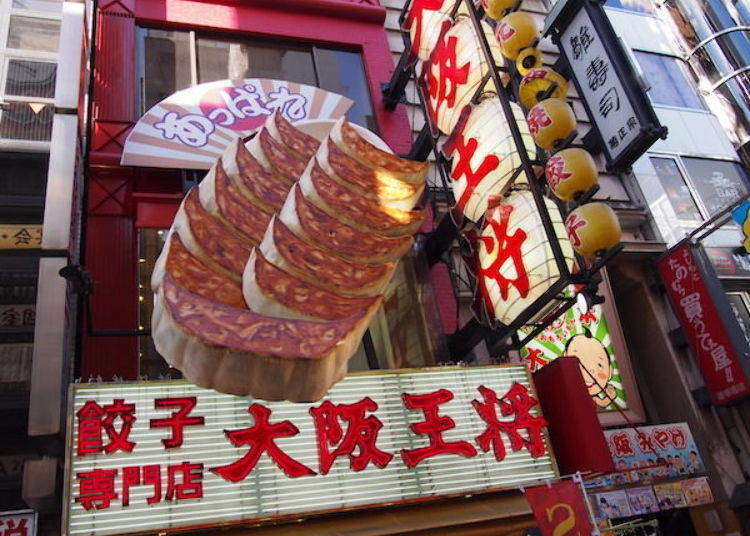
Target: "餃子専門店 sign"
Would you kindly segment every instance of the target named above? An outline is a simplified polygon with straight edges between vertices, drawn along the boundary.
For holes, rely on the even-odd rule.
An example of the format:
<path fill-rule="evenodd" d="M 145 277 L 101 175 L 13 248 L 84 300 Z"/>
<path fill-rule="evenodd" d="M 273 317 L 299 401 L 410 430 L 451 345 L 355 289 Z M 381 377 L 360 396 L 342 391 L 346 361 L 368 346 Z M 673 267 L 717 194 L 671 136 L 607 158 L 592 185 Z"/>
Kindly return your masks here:
<path fill-rule="evenodd" d="M 411 500 L 416 498 L 511 487 L 520 483 L 554 477 L 557 471 L 547 445 L 545 426 L 525 368 L 520 365 L 467 368 L 446 368 L 350 375 L 332 388 L 324 400 L 314 403 L 268 402 L 223 394 L 181 381 L 122 384 L 73 384 L 71 395 L 65 534 L 73 535 L 126 534 L 227 523 Z"/>

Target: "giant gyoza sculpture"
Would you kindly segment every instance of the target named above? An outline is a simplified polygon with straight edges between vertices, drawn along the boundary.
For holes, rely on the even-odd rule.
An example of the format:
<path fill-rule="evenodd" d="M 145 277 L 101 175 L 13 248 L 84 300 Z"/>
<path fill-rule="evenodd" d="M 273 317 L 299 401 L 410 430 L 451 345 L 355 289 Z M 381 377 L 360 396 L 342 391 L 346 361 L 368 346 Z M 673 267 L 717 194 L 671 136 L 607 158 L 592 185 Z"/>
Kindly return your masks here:
<path fill-rule="evenodd" d="M 276 111 L 247 146 L 239 139 L 232 143 L 199 185 L 188 192 L 177 214 L 152 277 L 155 303 L 152 325 L 154 344 L 165 359 L 194 383 L 226 393 L 273 400 L 312 401 L 320 398 L 347 373 L 347 365 L 378 306 L 399 258 L 411 248 L 413 236 L 423 221 L 424 210 L 412 210 L 423 191 L 427 164 L 395 157 L 375 134 L 342 120 L 322 126 L 331 132 L 322 135 L 320 122 L 315 131 L 322 140 L 295 127 Z"/>

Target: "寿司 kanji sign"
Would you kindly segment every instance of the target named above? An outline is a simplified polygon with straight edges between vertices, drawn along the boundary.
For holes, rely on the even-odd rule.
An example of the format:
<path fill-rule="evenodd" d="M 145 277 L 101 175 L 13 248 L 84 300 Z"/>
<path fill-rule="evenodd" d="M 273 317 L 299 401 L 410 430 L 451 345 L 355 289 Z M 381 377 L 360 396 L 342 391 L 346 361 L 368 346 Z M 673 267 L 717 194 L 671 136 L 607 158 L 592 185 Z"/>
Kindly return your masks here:
<path fill-rule="evenodd" d="M 314 403 L 267 402 L 222 394 L 181 381 L 122 384 L 77 384 L 72 386 L 65 535 L 129 534 L 246 521 L 280 516 L 406 501 L 418 498 L 509 487 L 519 483 L 553 477 L 557 473 L 546 442 L 546 429 L 526 370 L 521 364 L 491 367 L 430 369 L 350 375 L 332 388 L 325 400 Z"/>
<path fill-rule="evenodd" d="M 731 313 L 727 299 L 711 267 L 711 263 L 702 247 L 686 241 L 672 249 L 669 253 L 658 261 L 658 269 L 665 283 L 669 298 L 694 352 L 707 387 L 715 404 L 725 405 L 750 395 L 750 383 L 745 369 L 750 363 L 750 353 L 739 331 L 739 327 Z"/>

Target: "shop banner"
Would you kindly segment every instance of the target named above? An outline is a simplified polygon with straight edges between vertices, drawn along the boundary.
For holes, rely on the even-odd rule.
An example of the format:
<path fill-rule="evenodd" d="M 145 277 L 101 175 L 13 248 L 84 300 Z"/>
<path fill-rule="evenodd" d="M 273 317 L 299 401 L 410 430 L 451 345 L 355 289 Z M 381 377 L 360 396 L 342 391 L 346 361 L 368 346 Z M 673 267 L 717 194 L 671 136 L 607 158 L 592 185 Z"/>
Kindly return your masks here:
<path fill-rule="evenodd" d="M 742 345 L 742 335 L 731 315 L 731 309 L 706 256 L 701 247 L 684 242 L 673 249 L 656 264 L 664 281 L 671 303 L 695 354 L 707 387 L 715 404 L 726 405 L 750 394 L 750 386 L 743 366 L 750 358 L 747 354 L 750 350 Z"/>
<path fill-rule="evenodd" d="M 580 485 L 571 479 L 525 489 L 525 496 L 530 505 L 539 528 L 543 536 L 556 536 L 562 534 L 591 534 L 593 529 L 586 503 L 586 498 Z"/>
<path fill-rule="evenodd" d="M 604 434 L 615 464 L 616 472 L 587 482 L 587 487 L 594 488 L 614 486 L 635 483 L 645 483 L 687 475 L 699 474 L 705 472 L 705 467 L 687 423 L 676 423 L 661 425 L 629 427 L 605 430 Z"/>
<path fill-rule="evenodd" d="M 5 536 L 36 536 L 37 532 L 37 513 L 32 510 L 20 510 L 16 511 L 0 512 L 0 535 Z"/>
<path fill-rule="evenodd" d="M 557 472 L 547 444 L 546 430 L 526 368 L 522 365 L 429 369 L 350 375 L 332 388 L 324 400 L 313 403 L 270 402 L 227 395 L 179 381 L 120 384 L 73 384 L 71 394 L 64 535 L 127 534 L 239 522 L 408 501 L 421 498 L 513 487 L 525 482 L 554 478 Z"/>
<path fill-rule="evenodd" d="M 304 130 L 304 124 L 317 120 L 334 120 L 342 117 L 354 102 L 341 95 L 299 83 L 267 79 L 240 79 L 210 82 L 176 92 L 151 108 L 137 123 L 129 134 L 123 149 L 121 165 L 136 166 L 199 169 L 209 169 L 235 139 L 248 137 L 261 127 L 268 116 L 277 110 L 289 121 Z"/>

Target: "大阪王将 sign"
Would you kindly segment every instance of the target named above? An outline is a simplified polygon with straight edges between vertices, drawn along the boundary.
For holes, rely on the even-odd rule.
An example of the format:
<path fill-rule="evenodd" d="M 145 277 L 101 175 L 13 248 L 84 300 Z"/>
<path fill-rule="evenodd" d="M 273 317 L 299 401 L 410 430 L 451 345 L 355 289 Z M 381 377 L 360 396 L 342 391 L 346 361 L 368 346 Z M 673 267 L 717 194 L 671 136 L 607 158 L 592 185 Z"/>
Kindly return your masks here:
<path fill-rule="evenodd" d="M 624 45 L 616 35 L 600 2 L 564 0 L 557 3 L 549 15 L 543 33 L 550 33 L 553 40 L 568 63 L 573 80 L 599 138 L 599 143 L 606 158 L 608 169 L 612 171 L 626 171 L 657 139 L 666 137 L 666 128 L 661 125 L 645 92 L 639 81 Z"/>
<path fill-rule="evenodd" d="M 703 377 L 713 402 L 718 405 L 726 405 L 750 395 L 750 383 L 745 369 L 750 366 L 750 352 L 737 322 L 731 313 L 731 308 L 704 249 L 687 241 L 682 241 L 657 262 L 657 268 L 665 284 L 670 301 L 696 357 Z"/>
<path fill-rule="evenodd" d="M 65 529 L 67 535 L 125 534 L 219 524 L 406 501 L 420 498 L 512 487 L 521 483 L 554 477 L 557 471 L 547 445 L 546 430 L 526 369 L 521 365 L 466 368 L 447 368 L 350 375 L 332 388 L 325 400 L 314 403 L 269 402 L 223 394 L 181 381 L 122 384 L 73 384 L 71 398 Z"/>

